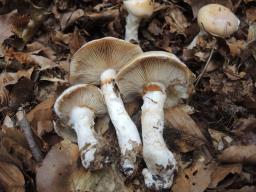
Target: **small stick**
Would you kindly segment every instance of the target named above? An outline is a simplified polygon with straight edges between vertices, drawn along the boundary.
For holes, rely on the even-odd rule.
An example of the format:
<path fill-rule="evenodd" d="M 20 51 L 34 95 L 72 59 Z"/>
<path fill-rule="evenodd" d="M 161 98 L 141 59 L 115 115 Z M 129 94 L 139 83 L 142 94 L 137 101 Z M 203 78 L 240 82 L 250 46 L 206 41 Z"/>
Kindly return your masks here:
<path fill-rule="evenodd" d="M 28 143 L 31 150 L 33 156 L 37 162 L 39 162 L 43 160 L 43 156 L 42 153 L 36 143 L 34 139 L 32 131 L 29 123 L 25 116 L 25 114 L 24 110 L 21 108 L 20 107 L 16 115 L 18 122 L 18 123 L 20 127 L 23 131 L 26 139 Z"/>
<path fill-rule="evenodd" d="M 198 76 L 195 83 L 195 88 L 197 86 L 200 80 L 204 74 L 211 60 L 212 56 L 214 52 L 214 49 L 216 48 L 212 48 L 210 55 L 208 58 L 208 59 L 204 68 L 200 74 Z"/>

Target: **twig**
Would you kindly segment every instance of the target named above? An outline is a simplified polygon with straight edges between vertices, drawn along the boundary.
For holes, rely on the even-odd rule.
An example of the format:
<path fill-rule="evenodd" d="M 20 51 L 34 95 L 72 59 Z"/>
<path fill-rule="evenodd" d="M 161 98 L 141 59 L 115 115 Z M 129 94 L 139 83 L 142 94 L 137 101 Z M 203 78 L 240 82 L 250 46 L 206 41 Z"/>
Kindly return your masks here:
<path fill-rule="evenodd" d="M 20 127 L 23 131 L 26 139 L 32 152 L 32 154 L 35 159 L 35 160 L 39 162 L 43 160 L 43 156 L 42 153 L 36 143 L 34 139 L 32 131 L 29 123 L 25 116 L 25 112 L 24 112 L 23 108 L 19 108 L 19 109 L 16 115 L 18 122 Z"/>
<path fill-rule="evenodd" d="M 195 84 L 195 88 L 197 86 L 200 80 L 204 74 L 211 60 L 212 56 L 214 52 L 214 49 L 216 48 L 213 47 L 207 61 L 205 66 L 201 73 L 199 74 L 197 78 Z"/>

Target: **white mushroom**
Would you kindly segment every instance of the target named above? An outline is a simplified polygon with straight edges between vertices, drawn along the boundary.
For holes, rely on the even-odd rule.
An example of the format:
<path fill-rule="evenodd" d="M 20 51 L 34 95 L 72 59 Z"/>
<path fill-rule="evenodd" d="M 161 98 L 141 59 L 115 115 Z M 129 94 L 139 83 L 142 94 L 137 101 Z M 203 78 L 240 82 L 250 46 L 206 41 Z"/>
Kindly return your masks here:
<path fill-rule="evenodd" d="M 232 11 L 226 7 L 222 5 L 218 4 L 208 4 L 199 9 L 197 17 L 197 21 L 200 28 L 200 32 L 199 33 L 193 40 L 187 48 L 191 49 L 196 46 L 196 43 L 199 36 L 206 34 L 206 32 L 209 33 L 214 36 L 221 37 L 223 38 L 228 37 L 238 30 L 240 22 L 240 21 Z"/>
<path fill-rule="evenodd" d="M 70 67 L 70 83 L 90 83 L 98 85 L 101 84 L 101 89 L 103 93 L 109 114 L 111 120 L 115 128 L 121 152 L 121 168 L 123 173 L 127 176 L 131 176 L 137 168 L 137 164 L 136 161 L 138 156 L 140 156 L 142 146 L 140 137 L 137 128 L 126 111 L 122 100 L 116 85 L 115 82 L 116 71 L 121 67 L 129 62 L 138 55 L 142 53 L 142 51 L 139 46 L 133 44 L 116 38 L 107 37 L 99 40 L 92 41 L 86 44 L 75 53 L 72 59 Z"/>
<path fill-rule="evenodd" d="M 172 185 L 174 173 L 177 168 L 176 162 L 172 152 L 167 147 L 163 139 L 164 117 L 164 106 L 168 107 L 165 102 L 168 95 L 165 93 L 170 93 L 170 99 L 174 102 L 169 102 L 172 106 L 177 104 L 181 98 L 187 98 L 192 89 L 192 85 L 193 73 L 174 55 L 170 53 L 158 51 L 151 51 L 139 56 L 132 62 L 121 69 L 116 78 L 120 91 L 126 101 L 128 101 L 142 94 L 143 100 L 141 121 L 142 127 L 143 149 L 143 157 L 147 166 L 143 171 L 144 178 L 146 186 L 155 190 L 159 190 L 168 188 Z"/>
<path fill-rule="evenodd" d="M 154 7 L 154 0 L 124 0 L 123 3 L 128 12 L 128 15 L 126 19 L 125 36 L 125 40 L 128 41 L 134 40 L 137 42 L 139 42 L 138 37 L 138 30 L 140 22 L 142 18 L 150 17 L 152 15 Z"/>
<path fill-rule="evenodd" d="M 94 170 L 101 169 L 105 163 L 108 163 L 109 159 L 106 147 L 101 141 L 100 137 L 97 134 L 94 129 L 94 117 L 106 114 L 106 108 L 103 96 L 102 95 L 100 89 L 92 85 L 80 84 L 71 87 L 65 90 L 57 99 L 54 106 L 54 110 L 59 117 L 70 124 L 72 128 L 75 132 L 77 136 L 77 141 L 80 152 L 82 164 L 87 169 Z"/>

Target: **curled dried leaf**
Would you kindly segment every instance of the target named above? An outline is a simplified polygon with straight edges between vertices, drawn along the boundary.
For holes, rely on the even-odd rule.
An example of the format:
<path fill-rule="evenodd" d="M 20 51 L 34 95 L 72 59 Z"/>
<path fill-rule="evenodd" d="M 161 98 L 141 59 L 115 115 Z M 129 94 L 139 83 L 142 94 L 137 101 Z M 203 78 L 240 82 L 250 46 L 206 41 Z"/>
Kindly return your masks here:
<path fill-rule="evenodd" d="M 239 163 L 252 164 L 256 164 L 256 145 L 249 145 L 247 146 L 231 146 L 224 150 L 219 157 L 219 160 L 223 162 L 232 163 Z"/>
<path fill-rule="evenodd" d="M 10 163 L 0 161 L 0 184 L 4 187 L 5 191 L 8 191 L 13 192 L 11 191 L 20 192 L 25 192 L 25 182 L 24 177 L 21 171 L 14 165 Z"/>

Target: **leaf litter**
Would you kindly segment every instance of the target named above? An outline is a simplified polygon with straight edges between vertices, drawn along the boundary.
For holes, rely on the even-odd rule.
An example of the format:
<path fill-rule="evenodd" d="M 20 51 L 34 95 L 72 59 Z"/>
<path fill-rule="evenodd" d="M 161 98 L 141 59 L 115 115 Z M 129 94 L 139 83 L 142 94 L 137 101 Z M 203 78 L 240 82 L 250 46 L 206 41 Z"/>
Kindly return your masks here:
<path fill-rule="evenodd" d="M 123 191 L 147 191 L 142 177 L 139 173 L 132 179 L 126 180 L 119 170 L 118 163 L 119 151 L 114 130 L 108 116 L 96 121 L 96 130 L 110 145 L 113 156 L 113 162 L 109 167 L 101 171 L 93 172 L 87 172 L 81 166 L 78 149 L 76 144 L 66 140 L 66 136 L 59 137 L 56 133 L 61 129 L 67 129 L 66 124 L 58 120 L 53 112 L 52 107 L 57 96 L 69 85 L 68 81 L 69 63 L 72 56 L 84 43 L 94 39 L 110 36 L 123 38 L 126 13 L 120 0 L 93 1 L 89 0 L 80 1 L 66 0 L 44 1 L 1 1 L 0 14 L 0 45 L 0 102 L 1 106 L 0 153 L 0 191 L 102 191 L 106 192 Z M 256 157 L 255 153 L 256 143 L 255 119 L 256 111 L 256 51 L 255 47 L 256 37 L 256 6 L 254 0 L 224 1 L 203 0 L 165 1 L 157 0 L 154 14 L 149 18 L 142 21 L 139 34 L 141 40 L 140 45 L 144 51 L 155 50 L 165 50 L 173 53 L 183 60 L 192 71 L 200 78 L 197 83 L 195 92 L 189 101 L 180 106 L 166 109 L 165 114 L 165 122 L 164 138 L 169 148 L 174 151 L 180 168 L 174 179 L 174 184 L 170 190 L 174 192 L 211 192 L 215 191 L 240 192 L 251 192 L 256 191 L 255 169 Z M 199 38 L 196 46 L 191 51 L 186 48 L 199 31 L 196 19 L 199 8 L 206 4 L 218 2 L 228 7 L 241 19 L 240 29 L 232 37 L 225 39 L 215 38 L 209 35 L 205 35 Z M 15 115 L 21 106 L 24 111 L 36 143 L 43 156 L 42 162 L 37 162 Z M 126 105 L 129 113 L 141 132 L 140 117 L 141 100 L 137 100 Z M 205 65 L 213 49 L 212 55 L 207 66 Z M 190 106 L 194 109 L 190 111 L 183 106 Z M 74 134 L 69 140 L 76 141 Z M 146 165 L 141 163 L 141 169 Z"/>

